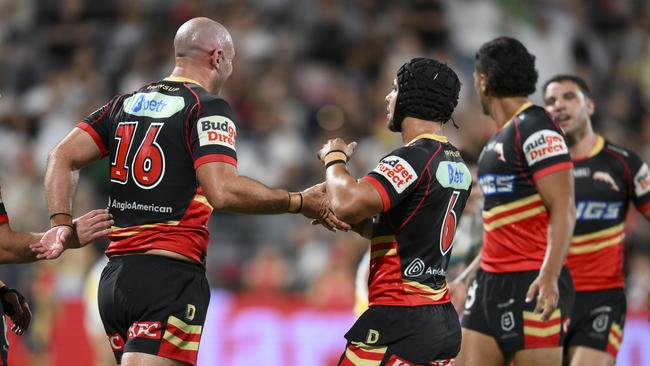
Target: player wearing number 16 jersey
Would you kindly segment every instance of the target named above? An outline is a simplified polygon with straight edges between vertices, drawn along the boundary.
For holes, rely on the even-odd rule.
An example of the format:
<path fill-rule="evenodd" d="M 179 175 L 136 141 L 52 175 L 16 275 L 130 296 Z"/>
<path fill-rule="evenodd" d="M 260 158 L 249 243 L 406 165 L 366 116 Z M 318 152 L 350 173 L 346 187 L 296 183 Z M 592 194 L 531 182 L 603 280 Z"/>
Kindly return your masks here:
<path fill-rule="evenodd" d="M 145 86 L 133 93 L 116 97 L 82 121 L 51 153 L 46 178 L 46 190 L 50 212 L 70 212 L 74 187 L 73 172 L 102 157 L 108 157 L 110 164 L 110 196 L 109 207 L 115 222 L 106 253 L 110 259 L 101 276 L 98 297 L 101 317 L 117 362 L 127 366 L 140 365 L 157 366 L 196 364 L 199 345 L 209 301 L 209 287 L 203 270 L 208 243 L 207 222 L 213 208 L 246 213 L 301 213 L 330 227 L 349 228 L 331 214 L 322 187 L 313 187 L 300 193 L 268 188 L 260 183 L 237 174 L 236 133 L 235 119 L 227 102 L 217 96 L 222 85 L 231 74 L 234 49 L 230 34 L 222 25 L 207 18 L 195 18 L 180 26 L 174 41 L 176 65 L 171 77 Z M 52 252 L 54 257 L 62 244 L 59 234 L 54 242 L 42 241 L 41 252 Z M 46 235 L 66 230 L 66 222 L 53 222 L 54 227 Z M 54 220 L 64 220 L 67 215 L 54 215 Z"/>
<path fill-rule="evenodd" d="M 398 72 L 393 89 L 387 96 L 390 129 L 401 132 L 405 145 L 384 156 L 374 170 L 357 182 L 344 167 L 356 144 L 348 145 L 340 139 L 330 140 L 318 153 L 326 168 L 327 192 L 337 215 L 347 221 L 356 224 L 356 230 L 370 239 L 369 306 L 346 335 L 347 346 L 339 365 L 439 365 L 456 356 L 460 346 L 460 326 L 448 294 L 446 272 L 455 231 L 471 189 L 471 176 L 458 151 L 440 132 L 443 124 L 449 120 L 457 103 L 460 83 L 454 71 L 447 66 L 431 59 L 417 58 L 403 65 Z M 374 222 L 368 219 L 376 214 Z"/>
<path fill-rule="evenodd" d="M 650 221 L 650 169 L 635 153 L 606 141 L 592 130 L 591 117 L 595 109 L 588 86 L 581 78 L 571 75 L 559 75 L 546 82 L 544 88 L 545 108 L 565 131 L 571 155 L 575 165 L 577 219 L 567 263 L 575 284 L 576 300 L 571 322 L 565 343 L 572 365 L 613 365 L 622 339 L 626 310 L 626 299 L 624 289 L 624 226 L 629 204 L 633 204 Z"/>

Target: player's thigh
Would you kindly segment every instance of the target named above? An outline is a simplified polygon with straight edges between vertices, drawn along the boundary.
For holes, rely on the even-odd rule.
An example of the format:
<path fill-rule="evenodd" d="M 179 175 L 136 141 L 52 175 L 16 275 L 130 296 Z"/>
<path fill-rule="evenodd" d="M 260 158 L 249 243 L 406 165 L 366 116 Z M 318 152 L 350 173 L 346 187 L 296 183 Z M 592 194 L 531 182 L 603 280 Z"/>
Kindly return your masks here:
<path fill-rule="evenodd" d="M 462 339 L 460 352 L 455 361 L 455 366 L 500 366 L 504 364 L 505 360 L 504 356 L 494 338 L 485 334 L 470 329 L 462 328 Z"/>
<path fill-rule="evenodd" d="M 615 362 L 614 357 L 610 354 L 604 351 L 597 350 L 589 347 L 578 346 L 570 348 L 571 361 L 570 366 L 613 366 Z"/>
<path fill-rule="evenodd" d="M 562 366 L 563 355 L 562 354 L 562 347 L 551 347 L 547 348 L 536 348 L 520 350 L 515 353 L 513 360 L 515 366 Z"/>
<path fill-rule="evenodd" d="M 123 354 L 122 359 L 121 366 L 184 366 L 191 364 L 179 361 L 150 354 L 134 352 L 130 352 Z"/>

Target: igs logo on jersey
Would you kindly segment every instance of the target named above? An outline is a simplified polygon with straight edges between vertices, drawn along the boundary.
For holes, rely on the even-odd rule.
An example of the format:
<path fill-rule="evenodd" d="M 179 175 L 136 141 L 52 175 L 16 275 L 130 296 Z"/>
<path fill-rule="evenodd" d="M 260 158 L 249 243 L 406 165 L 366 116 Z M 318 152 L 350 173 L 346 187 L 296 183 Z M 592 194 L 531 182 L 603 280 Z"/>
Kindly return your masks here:
<path fill-rule="evenodd" d="M 197 131 L 198 133 L 200 146 L 213 145 L 221 145 L 235 150 L 236 130 L 235 124 L 229 119 L 223 116 L 214 115 L 214 116 L 203 117 L 197 121 Z"/>
<path fill-rule="evenodd" d="M 565 141 L 561 134 L 555 131 L 549 130 L 542 130 L 534 133 L 527 138 L 523 144 L 524 154 L 529 165 L 532 165 L 540 161 L 556 156 L 564 154 L 568 154 L 568 149 Z"/>
<path fill-rule="evenodd" d="M 635 176 L 634 181 L 635 193 L 638 198 L 650 192 L 650 170 L 647 164 L 644 163 Z"/>
<path fill-rule="evenodd" d="M 392 185 L 399 195 L 401 193 L 416 180 L 418 177 L 411 165 L 404 159 L 398 156 L 389 156 L 381 160 L 379 164 L 373 171 L 385 177 Z"/>

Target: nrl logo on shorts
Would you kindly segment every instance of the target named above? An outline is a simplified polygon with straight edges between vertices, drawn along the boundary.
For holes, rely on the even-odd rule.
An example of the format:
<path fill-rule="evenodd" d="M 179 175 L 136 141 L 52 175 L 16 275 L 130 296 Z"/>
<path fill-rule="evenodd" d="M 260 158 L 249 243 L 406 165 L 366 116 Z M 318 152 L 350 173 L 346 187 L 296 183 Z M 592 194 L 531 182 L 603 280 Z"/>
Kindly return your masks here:
<path fill-rule="evenodd" d="M 511 331 L 514 328 L 515 322 L 514 316 L 512 312 L 513 311 L 509 311 L 504 313 L 501 315 L 501 329 L 507 332 Z"/>
<path fill-rule="evenodd" d="M 404 275 L 407 277 L 417 277 L 421 276 L 424 272 L 425 268 L 425 264 L 424 263 L 420 258 L 416 258 L 408 265 L 404 271 Z"/>
<path fill-rule="evenodd" d="M 592 324 L 593 330 L 600 333 L 601 332 L 605 331 L 609 322 L 609 315 L 607 314 L 601 314 L 595 318 Z"/>

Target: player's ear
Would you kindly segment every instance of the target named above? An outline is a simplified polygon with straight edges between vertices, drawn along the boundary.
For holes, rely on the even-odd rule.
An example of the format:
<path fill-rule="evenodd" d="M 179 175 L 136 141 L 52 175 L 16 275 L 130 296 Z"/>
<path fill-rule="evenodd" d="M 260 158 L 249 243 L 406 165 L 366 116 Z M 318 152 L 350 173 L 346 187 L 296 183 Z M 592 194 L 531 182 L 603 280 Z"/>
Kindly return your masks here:
<path fill-rule="evenodd" d="M 214 49 L 210 54 L 210 61 L 211 67 L 218 70 L 220 67 L 223 54 L 223 50 Z"/>
<path fill-rule="evenodd" d="M 592 116 L 594 114 L 595 110 L 595 104 L 591 98 L 587 98 L 586 102 L 586 106 L 587 110 L 589 116 Z"/>

